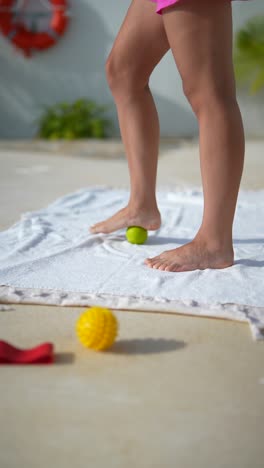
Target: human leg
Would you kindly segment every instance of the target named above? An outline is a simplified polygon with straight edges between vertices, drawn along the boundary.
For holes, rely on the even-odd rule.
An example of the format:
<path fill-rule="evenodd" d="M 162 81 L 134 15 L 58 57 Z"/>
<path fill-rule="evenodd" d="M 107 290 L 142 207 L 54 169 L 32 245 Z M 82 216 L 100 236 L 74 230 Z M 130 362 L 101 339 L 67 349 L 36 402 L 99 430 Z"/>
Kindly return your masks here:
<path fill-rule="evenodd" d="M 236 91 L 232 57 L 232 12 L 230 0 L 186 0 L 164 9 L 162 17 L 170 46 L 183 83 L 183 90 L 198 120 L 199 126 L 200 160 L 204 197 L 204 211 L 201 226 L 193 241 L 181 247 L 167 251 L 151 259 L 146 259 L 145 263 L 150 267 L 168 271 L 181 271 L 210 268 L 224 268 L 233 264 L 232 228 L 244 159 L 244 135 L 242 119 L 236 98 Z"/>
<path fill-rule="evenodd" d="M 100 232 L 108 233 L 130 225 L 139 225 L 148 229 L 159 229 L 161 220 L 156 201 L 155 191 L 159 144 L 159 122 L 156 107 L 148 84 L 150 75 L 155 67 L 168 50 L 169 46 L 161 17 L 155 14 L 155 7 L 152 3 L 139 0 L 133 0 L 118 34 L 106 64 L 106 72 L 109 85 L 116 104 L 122 140 L 125 147 L 130 177 L 130 199 L 128 205 L 110 218 L 91 227 L 89 231 L 93 233 Z"/>

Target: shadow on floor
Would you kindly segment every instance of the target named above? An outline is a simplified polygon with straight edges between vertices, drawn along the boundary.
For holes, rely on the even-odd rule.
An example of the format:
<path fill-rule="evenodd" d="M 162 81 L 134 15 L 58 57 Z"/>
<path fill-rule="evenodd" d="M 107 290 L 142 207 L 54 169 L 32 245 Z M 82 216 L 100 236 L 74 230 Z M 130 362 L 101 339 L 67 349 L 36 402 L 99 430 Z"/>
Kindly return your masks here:
<path fill-rule="evenodd" d="M 244 265 L 250 267 L 263 267 L 264 265 L 264 261 L 260 261 L 249 259 L 242 259 L 234 262 L 234 264 L 239 264 Z"/>
<path fill-rule="evenodd" d="M 173 339 L 159 339 L 148 338 L 142 339 L 121 340 L 115 343 L 112 347 L 110 352 L 117 354 L 145 354 L 158 353 L 178 350 L 183 348 L 187 345 L 182 341 L 177 341 Z"/>
<path fill-rule="evenodd" d="M 54 358 L 54 363 L 57 364 L 61 365 L 62 364 L 71 364 L 74 362 L 75 358 L 75 357 L 74 353 L 69 352 L 65 352 L 63 353 L 55 353 Z"/>
<path fill-rule="evenodd" d="M 161 236 L 158 237 L 154 236 L 150 236 L 145 244 L 150 245 L 159 245 L 172 243 L 173 244 L 181 244 L 183 245 L 192 241 L 194 239 L 192 238 L 180 238 L 174 237 L 176 238 Z M 263 244 L 264 242 L 264 238 L 257 238 L 255 239 L 233 239 L 233 243 L 234 245 L 239 244 L 252 244 L 250 243 L 257 244 Z"/>

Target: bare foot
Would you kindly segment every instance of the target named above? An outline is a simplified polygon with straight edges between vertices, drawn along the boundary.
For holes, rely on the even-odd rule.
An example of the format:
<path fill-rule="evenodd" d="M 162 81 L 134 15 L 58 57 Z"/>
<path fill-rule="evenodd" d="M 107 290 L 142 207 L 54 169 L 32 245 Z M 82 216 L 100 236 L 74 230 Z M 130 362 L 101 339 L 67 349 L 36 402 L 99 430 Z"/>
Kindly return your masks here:
<path fill-rule="evenodd" d="M 149 208 L 143 208 L 139 210 L 134 211 L 128 206 L 119 211 L 111 217 L 90 227 L 89 230 L 92 233 L 110 233 L 117 230 L 131 226 L 139 226 L 144 228 L 148 230 L 155 230 L 160 228 L 161 222 L 161 217 L 158 208 L 147 209 Z"/>
<path fill-rule="evenodd" d="M 198 269 L 202 270 L 207 268 L 216 269 L 222 269 L 233 265 L 234 261 L 234 254 L 232 246 L 223 248 L 216 248 L 209 247 L 207 243 L 200 240 L 194 239 L 193 241 L 175 249 L 166 251 L 155 257 L 145 259 L 144 263 L 151 268 L 157 269 L 165 271 L 176 272 L 190 271 Z"/>

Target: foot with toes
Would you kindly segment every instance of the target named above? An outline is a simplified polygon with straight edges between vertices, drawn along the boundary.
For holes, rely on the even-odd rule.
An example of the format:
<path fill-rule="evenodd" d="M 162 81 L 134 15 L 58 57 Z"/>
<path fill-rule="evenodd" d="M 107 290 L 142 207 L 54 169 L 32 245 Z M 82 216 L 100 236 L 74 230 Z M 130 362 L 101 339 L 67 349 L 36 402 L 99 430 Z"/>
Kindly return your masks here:
<path fill-rule="evenodd" d="M 93 234 L 100 233 L 110 233 L 120 229 L 129 227 L 130 226 L 139 226 L 144 228 L 147 230 L 156 230 L 160 228 L 161 223 L 161 219 L 159 211 L 157 208 L 143 208 L 139 210 L 134 210 L 127 206 L 119 211 L 111 217 L 90 227 L 89 231 Z"/>
<path fill-rule="evenodd" d="M 234 254 L 232 246 L 224 247 L 212 247 L 205 242 L 197 239 L 194 240 L 180 247 L 171 250 L 165 251 L 159 255 L 152 258 L 147 258 L 144 262 L 148 267 L 160 270 L 172 272 L 177 272 L 190 271 L 198 269 L 203 270 L 208 268 L 213 269 L 222 269 L 233 265 L 234 259 Z"/>
<path fill-rule="evenodd" d="M 163 271 L 176 272 L 190 271 L 198 269 L 203 270 L 208 268 L 215 269 L 222 269 L 233 265 L 234 261 L 234 254 L 232 245 L 218 246 L 213 246 L 201 238 L 197 237 L 190 242 L 180 247 L 166 251 L 152 258 L 147 258 L 144 262 L 146 266 Z M 111 217 L 90 227 L 90 232 L 94 234 L 99 233 L 110 233 L 117 230 L 131 226 L 139 226 L 149 230 L 156 230 L 160 228 L 161 224 L 161 217 L 158 208 L 149 209 L 145 208 L 135 211 L 128 206 L 119 211 Z"/>

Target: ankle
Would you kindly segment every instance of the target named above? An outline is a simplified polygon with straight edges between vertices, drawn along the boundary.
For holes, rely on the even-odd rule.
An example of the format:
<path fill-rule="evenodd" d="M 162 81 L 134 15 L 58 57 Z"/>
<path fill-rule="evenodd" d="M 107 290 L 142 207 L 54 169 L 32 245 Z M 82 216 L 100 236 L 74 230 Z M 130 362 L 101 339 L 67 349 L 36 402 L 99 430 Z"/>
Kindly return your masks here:
<path fill-rule="evenodd" d="M 229 235 L 225 233 L 221 235 L 218 234 L 220 233 L 214 234 L 207 231 L 199 230 L 194 240 L 198 242 L 203 245 L 203 246 L 209 250 L 215 251 L 224 252 L 230 251 L 230 253 L 233 253 L 233 248 L 232 235 L 229 234 Z"/>
<path fill-rule="evenodd" d="M 131 213 L 137 213 L 142 211 L 159 212 L 156 200 L 140 198 L 141 199 L 130 199 L 128 203 L 128 208 Z"/>

